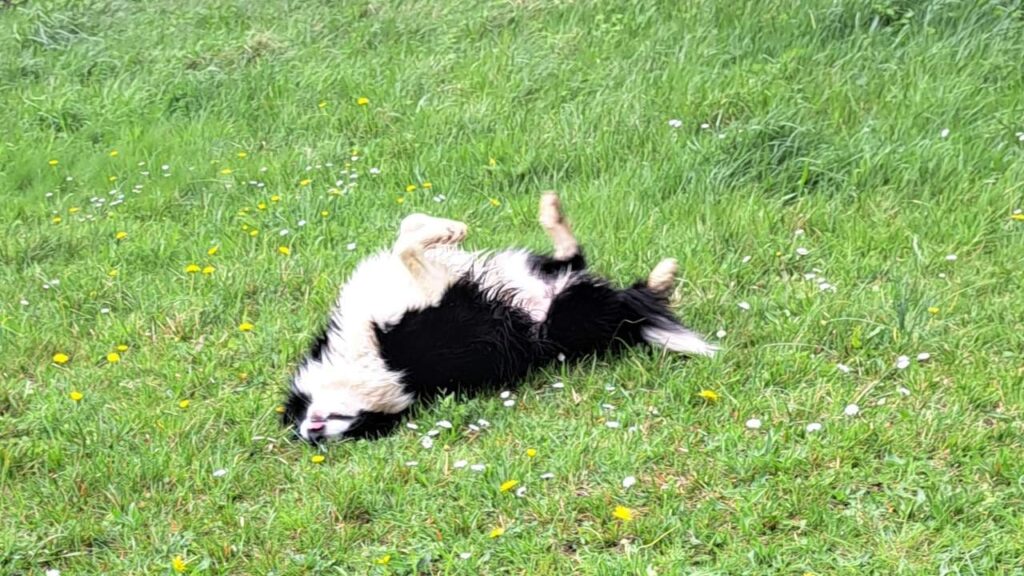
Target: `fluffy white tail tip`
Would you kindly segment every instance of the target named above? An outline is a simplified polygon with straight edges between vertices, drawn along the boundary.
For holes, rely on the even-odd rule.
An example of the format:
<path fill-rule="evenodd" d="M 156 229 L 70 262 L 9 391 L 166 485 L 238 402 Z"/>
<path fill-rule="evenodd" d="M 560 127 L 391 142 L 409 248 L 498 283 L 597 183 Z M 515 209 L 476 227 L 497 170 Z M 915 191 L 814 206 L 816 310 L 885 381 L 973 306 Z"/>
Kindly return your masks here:
<path fill-rule="evenodd" d="M 713 357 L 719 348 L 707 342 L 696 334 L 682 328 L 668 329 L 650 327 L 642 329 L 642 337 L 649 343 L 673 352 L 689 355 L 696 355 Z"/>

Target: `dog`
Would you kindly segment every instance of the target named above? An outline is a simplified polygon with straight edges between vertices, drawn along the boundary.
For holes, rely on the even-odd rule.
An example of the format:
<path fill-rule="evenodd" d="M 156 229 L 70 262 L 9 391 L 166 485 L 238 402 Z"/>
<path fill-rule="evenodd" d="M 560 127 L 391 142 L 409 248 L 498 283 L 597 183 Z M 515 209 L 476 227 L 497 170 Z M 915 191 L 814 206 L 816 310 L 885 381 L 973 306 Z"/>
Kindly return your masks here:
<path fill-rule="evenodd" d="M 632 346 L 647 345 L 686 355 L 714 356 L 717 348 L 686 327 L 671 312 L 668 299 L 674 285 L 678 265 L 672 258 L 660 261 L 646 279 L 622 290 L 587 271 L 584 255 L 563 213 L 558 195 L 546 192 L 540 199 L 539 221 L 554 245 L 550 256 L 514 249 L 492 252 L 467 252 L 458 247 L 468 231 L 464 223 L 417 213 L 402 220 L 395 245 L 362 261 L 343 287 L 325 327 L 292 377 L 281 421 L 306 441 L 317 443 L 331 439 L 380 437 L 392 431 L 417 400 L 427 400 L 447 393 L 468 394 L 514 385 L 538 367 L 558 360 L 569 361 L 592 354 L 619 351 Z"/>

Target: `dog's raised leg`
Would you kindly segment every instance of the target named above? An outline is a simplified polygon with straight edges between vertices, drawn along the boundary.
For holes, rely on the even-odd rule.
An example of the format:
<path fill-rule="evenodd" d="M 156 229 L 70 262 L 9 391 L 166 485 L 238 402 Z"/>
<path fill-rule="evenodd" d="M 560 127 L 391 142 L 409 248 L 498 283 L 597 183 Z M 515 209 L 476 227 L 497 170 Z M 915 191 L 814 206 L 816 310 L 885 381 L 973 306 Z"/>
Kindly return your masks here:
<path fill-rule="evenodd" d="M 456 245 L 466 236 L 467 228 L 465 224 L 457 221 L 433 217 L 423 214 L 413 214 L 402 220 L 399 236 L 393 248 L 393 254 L 399 258 L 409 271 L 413 279 L 428 298 L 432 300 L 440 297 L 450 284 L 452 275 L 445 264 L 426 257 L 425 252 L 430 247 L 440 245 Z"/>
<path fill-rule="evenodd" d="M 678 269 L 678 264 L 676 260 L 672 258 L 667 258 L 660 261 L 650 273 L 647 280 L 647 284 L 648 288 L 658 295 L 664 297 L 668 297 L 674 286 Z"/>
<path fill-rule="evenodd" d="M 577 241 L 573 234 L 569 225 L 562 212 L 560 200 L 556 193 L 550 191 L 542 194 L 539 205 L 539 221 L 552 241 L 554 249 L 554 260 L 565 261 L 571 260 L 580 254 L 580 249 Z"/>

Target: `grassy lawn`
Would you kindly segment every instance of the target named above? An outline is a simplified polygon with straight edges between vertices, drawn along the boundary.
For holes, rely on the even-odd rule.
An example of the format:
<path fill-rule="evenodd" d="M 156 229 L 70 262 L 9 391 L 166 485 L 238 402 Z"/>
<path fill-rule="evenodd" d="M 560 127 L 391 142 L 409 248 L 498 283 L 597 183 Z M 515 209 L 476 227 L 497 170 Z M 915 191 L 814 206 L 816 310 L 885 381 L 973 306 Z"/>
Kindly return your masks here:
<path fill-rule="evenodd" d="M 1020 2 L 888 1 L 465 0 L 241 1 L 18 0 L 0 3 L 0 539 L 0 574 L 332 574 L 1024 574 L 1024 214 L 1024 100 L 1024 9 Z M 322 451 L 293 441 L 276 420 L 290 371 L 321 324 L 340 284 L 361 258 L 391 243 L 401 217 L 417 210 L 466 221 L 469 248 L 549 245 L 534 218 L 538 193 L 557 188 L 594 269 L 624 283 L 644 274 L 662 257 L 678 257 L 683 279 L 674 297 L 686 323 L 722 342 L 720 358 L 688 361 L 644 351 L 539 372 L 514 393 L 514 407 L 497 396 L 443 401 L 411 415 L 417 425 L 381 441 L 333 444 Z M 428 450 L 421 439 L 440 420 L 450 421 Z"/>

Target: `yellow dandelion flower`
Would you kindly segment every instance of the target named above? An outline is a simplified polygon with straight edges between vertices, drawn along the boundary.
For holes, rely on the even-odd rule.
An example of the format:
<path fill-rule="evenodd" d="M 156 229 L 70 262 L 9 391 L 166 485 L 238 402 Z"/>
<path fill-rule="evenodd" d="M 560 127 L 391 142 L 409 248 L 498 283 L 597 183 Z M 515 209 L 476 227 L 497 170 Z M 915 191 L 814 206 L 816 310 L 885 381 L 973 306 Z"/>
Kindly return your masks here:
<path fill-rule="evenodd" d="M 303 179 L 299 182 L 300 186 L 308 186 L 311 184 L 312 180 L 310 179 Z"/>
<path fill-rule="evenodd" d="M 55 216 L 52 218 L 52 222 L 55 224 L 60 224 L 62 221 L 62 217 L 60 216 Z"/>
<path fill-rule="evenodd" d="M 527 457 L 532 458 L 536 457 L 537 453 L 537 449 L 530 448 L 526 450 L 526 453 Z"/>
<path fill-rule="evenodd" d="M 244 151 L 240 151 L 236 154 L 239 159 L 243 159 L 247 158 L 248 154 Z"/>
<path fill-rule="evenodd" d="M 115 234 L 115 239 L 120 241 L 126 239 L 128 235 L 126 231 L 120 231 Z"/>
<path fill-rule="evenodd" d="M 202 274 L 207 275 L 212 275 L 215 271 L 215 267 L 211 266 L 212 265 L 207 265 L 201 270 Z"/>
<path fill-rule="evenodd" d="M 59 161 L 55 159 L 52 159 L 48 161 L 49 166 L 54 167 L 56 167 L 59 163 Z"/>
<path fill-rule="evenodd" d="M 252 237 L 254 237 L 258 236 L 259 232 L 259 230 L 257 229 L 253 229 L 249 231 L 249 235 Z"/>
<path fill-rule="evenodd" d="M 252 323 L 248 322 L 242 322 L 238 327 L 239 330 L 243 332 L 249 332 L 253 330 L 254 329 L 254 325 Z"/>
<path fill-rule="evenodd" d="M 260 210 L 264 210 L 267 208 L 267 204 L 264 202 L 259 202 L 257 205 L 257 209 Z"/>
<path fill-rule="evenodd" d="M 118 344 L 115 348 L 117 349 L 116 350 L 120 352 L 124 352 L 128 350 L 129 346 L 125 344 Z"/>
<path fill-rule="evenodd" d="M 783 252 L 781 251 L 776 251 L 775 254 L 776 257 L 781 257 L 783 256 Z"/>
<path fill-rule="evenodd" d="M 233 170 L 229 168 L 226 167 L 222 169 L 220 171 L 221 176 L 222 175 L 229 175 L 233 173 Z"/>
<path fill-rule="evenodd" d="M 386 554 L 385 555 L 380 557 L 375 560 L 376 565 L 388 565 L 391 559 L 390 555 Z"/>
<path fill-rule="evenodd" d="M 279 195 L 272 195 L 270 198 L 271 202 L 278 202 L 281 200 L 281 196 Z"/>
<path fill-rule="evenodd" d="M 499 490 L 504 493 L 509 491 L 516 487 L 520 483 L 516 480 L 507 480 L 501 484 Z"/>
<path fill-rule="evenodd" d="M 247 224 L 242 224 L 241 226 L 241 230 L 245 231 L 249 230 L 249 225 Z"/>
<path fill-rule="evenodd" d="M 315 464 L 320 464 L 324 462 L 325 460 L 325 456 L 321 454 L 316 454 L 311 457 L 311 462 Z"/>
<path fill-rule="evenodd" d="M 321 101 L 318 103 L 318 107 L 319 109 L 323 109 L 327 107 L 328 103 L 325 101 Z"/>
<path fill-rule="evenodd" d="M 248 373 L 242 372 L 238 374 L 238 376 L 239 380 L 244 381 L 242 382 L 247 381 L 249 377 Z"/>
<path fill-rule="evenodd" d="M 279 414 L 284 414 L 285 412 L 285 408 L 286 407 L 278 405 L 280 406 L 275 407 L 275 412 Z"/>
<path fill-rule="evenodd" d="M 213 246 L 207 250 L 207 255 L 212 256 L 216 255 L 219 251 L 219 246 Z"/>
<path fill-rule="evenodd" d="M 628 522 L 633 520 L 634 514 L 632 510 L 623 506 L 617 505 L 613 511 L 613 516 L 618 519 L 624 522 Z"/>
<path fill-rule="evenodd" d="M 1011 219 L 1017 221 L 1024 222 L 1024 213 L 1016 213 L 1011 216 Z"/>
<path fill-rule="evenodd" d="M 72 401 L 77 402 L 81 401 L 84 397 L 83 393 L 76 390 L 74 390 L 69 393 L 69 397 Z"/>
<path fill-rule="evenodd" d="M 397 197 L 396 199 L 396 203 L 399 204 L 404 204 L 405 200 L 405 198 L 403 197 Z"/>
<path fill-rule="evenodd" d="M 116 269 L 110 269 L 107 274 L 110 278 L 114 278 L 118 277 L 119 273 L 120 272 Z"/>
<path fill-rule="evenodd" d="M 940 308 L 933 306 L 932 306 L 927 309 L 928 313 L 932 315 L 936 315 L 940 313 Z"/>
<path fill-rule="evenodd" d="M 113 364 L 119 363 L 121 360 L 120 354 L 116 352 L 111 352 L 106 355 L 106 359 L 108 363 Z"/>
<path fill-rule="evenodd" d="M 184 400 L 179 401 L 178 406 L 181 410 L 185 410 L 189 408 L 190 404 L 190 400 L 188 399 L 182 399 Z"/>
<path fill-rule="evenodd" d="M 720 398 L 719 394 L 712 390 L 708 389 L 704 389 L 698 392 L 698 396 L 709 402 L 717 402 Z"/>
<path fill-rule="evenodd" d="M 196 264 L 192 263 L 192 264 L 187 265 L 184 270 L 186 273 L 190 274 L 194 274 L 200 272 L 200 267 Z"/>
<path fill-rule="evenodd" d="M 53 355 L 52 359 L 55 364 L 62 365 L 66 364 L 70 360 L 69 356 L 63 353 L 57 353 Z"/>
<path fill-rule="evenodd" d="M 429 182 L 424 182 L 422 183 L 422 187 L 427 190 L 432 189 L 432 183 L 428 181 Z"/>
<path fill-rule="evenodd" d="M 490 198 L 489 201 L 490 204 L 495 207 L 499 207 L 501 204 L 500 200 L 499 200 L 495 198 Z"/>
<path fill-rule="evenodd" d="M 367 106 L 370 102 L 368 98 L 366 97 L 359 97 L 357 100 L 357 105 L 362 106 Z"/>
<path fill-rule="evenodd" d="M 410 184 L 405 187 L 406 193 L 410 193 L 416 190 L 417 186 L 414 184 Z"/>
<path fill-rule="evenodd" d="M 174 572 L 179 573 L 183 573 L 187 571 L 187 564 L 185 560 L 179 555 L 172 558 L 171 566 Z"/>
<path fill-rule="evenodd" d="M 287 256 L 291 254 L 291 249 L 287 246 L 278 246 L 280 247 L 276 250 L 282 255 L 283 255 Z"/>
<path fill-rule="evenodd" d="M 75 214 L 79 212 L 81 208 L 77 207 L 72 207 L 68 209 L 69 214 Z"/>
<path fill-rule="evenodd" d="M 119 152 L 115 149 L 110 151 L 109 154 L 110 157 L 115 157 L 119 156 Z"/>
<path fill-rule="evenodd" d="M 490 538 L 495 539 L 501 536 L 505 533 L 505 528 L 501 527 L 496 527 L 490 531 L 489 536 Z"/>
<path fill-rule="evenodd" d="M 496 166 L 497 162 L 495 158 L 491 157 L 490 157 L 488 162 L 489 166 L 493 167 Z"/>
<path fill-rule="evenodd" d="M 112 176 L 108 176 L 108 181 L 110 182 L 114 182 L 119 178 L 115 175 L 110 175 Z"/>
<path fill-rule="evenodd" d="M 326 210 L 324 210 L 320 212 L 321 217 L 326 218 L 330 215 L 330 212 Z"/>

